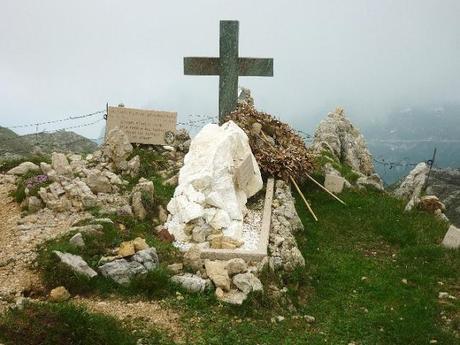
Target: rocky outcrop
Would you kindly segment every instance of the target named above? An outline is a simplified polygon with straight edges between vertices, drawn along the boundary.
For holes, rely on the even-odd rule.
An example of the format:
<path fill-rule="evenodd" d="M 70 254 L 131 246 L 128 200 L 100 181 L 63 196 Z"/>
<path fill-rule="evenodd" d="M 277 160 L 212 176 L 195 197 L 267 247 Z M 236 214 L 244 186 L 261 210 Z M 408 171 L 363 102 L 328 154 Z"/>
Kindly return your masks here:
<path fill-rule="evenodd" d="M 303 230 L 303 226 L 295 208 L 294 199 L 292 196 L 290 186 L 280 179 L 276 181 L 274 198 L 272 208 L 272 220 L 268 246 L 270 258 L 269 259 L 269 265 L 272 270 L 283 269 L 287 271 L 291 271 L 297 267 L 305 265 L 305 261 L 297 245 L 294 235 L 297 232 Z"/>
<path fill-rule="evenodd" d="M 7 174 L 12 175 L 17 175 L 19 176 L 24 175 L 30 171 L 34 171 L 32 172 L 38 171 L 40 170 L 39 166 L 31 162 L 24 162 L 11 169 L 7 172 Z"/>
<path fill-rule="evenodd" d="M 326 119 L 322 120 L 315 132 L 314 136 L 313 149 L 317 154 L 321 154 L 325 150 L 331 153 L 336 160 L 342 164 L 349 166 L 353 171 L 359 175 L 357 182 L 357 186 L 371 186 L 379 190 L 383 190 L 383 182 L 380 177 L 376 174 L 373 163 L 373 159 L 367 147 L 364 137 L 345 115 L 343 108 L 338 108 L 333 112 L 329 113 Z M 324 171 L 330 174 L 331 171 Z"/>
<path fill-rule="evenodd" d="M 242 223 L 246 209 L 247 199 L 256 193 L 262 188 L 263 184 L 258 166 L 249 146 L 248 139 L 244 131 L 231 121 L 220 126 L 213 124 L 206 125 L 191 142 L 190 149 L 184 160 L 184 165 L 179 174 L 179 184 L 167 208 L 171 215 L 165 227 L 181 242 L 200 242 L 209 241 L 211 237 L 215 239 L 225 236 L 230 244 L 237 246 L 241 245 Z M 249 175 L 243 186 L 236 182 L 236 167 L 246 160 L 251 165 Z"/>
<path fill-rule="evenodd" d="M 427 185 L 426 193 L 432 195 L 436 195 L 445 206 L 445 214 L 451 222 L 458 227 L 460 227 L 460 169 L 447 168 L 445 169 L 434 168 L 431 172 Z"/>
<path fill-rule="evenodd" d="M 425 185 L 428 174 L 429 168 L 426 163 L 422 162 L 417 165 L 402 182 L 400 185 L 393 193 L 396 196 L 403 199 L 408 200 L 405 210 L 408 211 L 414 208 L 418 204 L 420 196 Z"/>

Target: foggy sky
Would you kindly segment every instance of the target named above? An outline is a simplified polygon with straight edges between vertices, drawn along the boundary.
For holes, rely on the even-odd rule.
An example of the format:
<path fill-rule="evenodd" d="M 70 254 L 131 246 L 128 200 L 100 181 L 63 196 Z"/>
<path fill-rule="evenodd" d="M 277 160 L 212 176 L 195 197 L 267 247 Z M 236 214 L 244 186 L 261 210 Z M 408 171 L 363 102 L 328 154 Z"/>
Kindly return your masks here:
<path fill-rule="evenodd" d="M 390 110 L 418 105 L 441 105 L 445 102 L 460 102 L 460 0 L 319 0 L 315 1 L 235 0 L 165 1 L 77 0 L 0 0 L 0 125 L 5 126 L 55 119 L 104 109 L 106 102 L 114 106 L 123 101 L 125 106 L 177 111 L 181 120 L 187 119 L 190 114 L 218 115 L 218 77 L 183 76 L 183 56 L 218 56 L 219 19 L 240 20 L 240 57 L 274 57 L 274 78 L 240 77 L 240 85 L 251 88 L 258 108 L 276 115 L 298 127 L 311 132 L 319 120 L 338 105 L 345 107 L 347 114 L 359 125 L 376 119 Z M 93 138 L 100 135 L 101 125 L 76 131 Z M 44 127 L 39 130 L 50 130 L 86 121 L 78 121 Z"/>

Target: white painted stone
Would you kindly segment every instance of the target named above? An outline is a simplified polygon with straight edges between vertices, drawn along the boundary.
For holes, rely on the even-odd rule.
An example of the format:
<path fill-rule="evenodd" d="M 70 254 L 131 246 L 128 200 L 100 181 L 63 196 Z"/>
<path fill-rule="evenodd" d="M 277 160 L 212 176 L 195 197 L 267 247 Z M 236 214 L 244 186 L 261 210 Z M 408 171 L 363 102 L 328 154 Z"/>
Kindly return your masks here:
<path fill-rule="evenodd" d="M 457 249 L 460 248 L 460 229 L 456 227 L 453 225 L 451 225 L 448 230 L 442 242 L 442 245 L 447 248 Z"/>
<path fill-rule="evenodd" d="M 330 191 L 330 192 L 335 193 L 337 194 L 342 192 L 343 190 L 345 180 L 343 177 L 331 174 L 326 174 L 325 178 L 324 187 Z"/>

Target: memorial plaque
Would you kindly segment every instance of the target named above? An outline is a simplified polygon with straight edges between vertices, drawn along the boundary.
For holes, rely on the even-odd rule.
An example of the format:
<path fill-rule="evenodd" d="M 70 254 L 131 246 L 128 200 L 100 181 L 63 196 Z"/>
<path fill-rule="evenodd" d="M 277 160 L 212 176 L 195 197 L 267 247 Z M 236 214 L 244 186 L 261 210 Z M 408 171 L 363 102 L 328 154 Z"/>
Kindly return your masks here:
<path fill-rule="evenodd" d="M 170 145 L 174 140 L 174 135 L 176 131 L 176 127 L 177 113 L 173 112 L 160 111 L 137 109 L 121 107 L 108 107 L 108 114 L 106 128 L 106 134 L 112 129 L 116 127 L 120 128 L 128 137 L 131 143 L 149 144 L 158 145 Z"/>
<path fill-rule="evenodd" d="M 236 168 L 235 173 L 236 178 L 238 185 L 242 188 L 244 188 L 248 183 L 255 173 L 252 157 L 249 153 L 240 163 Z"/>

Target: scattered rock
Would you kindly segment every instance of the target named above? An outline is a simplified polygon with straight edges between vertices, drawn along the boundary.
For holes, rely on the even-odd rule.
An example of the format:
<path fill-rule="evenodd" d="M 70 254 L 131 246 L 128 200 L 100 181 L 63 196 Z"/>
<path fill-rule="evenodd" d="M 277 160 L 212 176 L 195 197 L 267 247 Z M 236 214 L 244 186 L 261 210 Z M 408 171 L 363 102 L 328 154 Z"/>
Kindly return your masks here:
<path fill-rule="evenodd" d="M 227 270 L 229 275 L 232 276 L 236 274 L 243 273 L 247 271 L 247 265 L 245 261 L 243 259 L 239 258 L 235 258 L 227 261 L 226 266 L 225 266 Z"/>
<path fill-rule="evenodd" d="M 428 165 L 423 162 L 417 165 L 409 174 L 395 191 L 394 190 L 394 195 L 403 199 L 408 200 L 408 202 L 405 208 L 405 211 L 409 211 L 413 209 L 417 204 L 423 188 L 425 184 L 429 169 Z"/>
<path fill-rule="evenodd" d="M 136 252 L 147 249 L 149 248 L 148 244 L 147 244 L 145 239 L 138 237 L 132 241 L 134 248 Z"/>
<path fill-rule="evenodd" d="M 40 170 L 39 166 L 31 162 L 24 162 L 11 169 L 7 172 L 7 174 L 12 175 L 16 175 L 21 176 L 29 172 L 29 171 L 33 171 L 35 172 Z"/>
<path fill-rule="evenodd" d="M 127 159 L 133 150 L 133 148 L 128 138 L 124 132 L 117 127 L 116 127 L 109 131 L 109 132 L 102 150 L 104 156 L 105 156 L 114 164 L 115 168 L 119 170 L 124 171 L 128 169 L 128 164 Z"/>
<path fill-rule="evenodd" d="M 170 234 L 168 230 L 164 228 L 162 228 L 157 234 L 158 238 L 162 241 L 167 243 L 171 243 L 175 241 L 175 237 L 171 234 Z"/>
<path fill-rule="evenodd" d="M 185 267 L 189 268 L 195 272 L 201 270 L 203 267 L 204 263 L 202 259 L 201 258 L 201 251 L 199 247 L 197 246 L 193 246 L 186 252 L 185 252 L 183 260 L 184 267 Z"/>
<path fill-rule="evenodd" d="M 52 251 L 57 255 L 59 259 L 73 271 L 89 278 L 92 278 L 98 275 L 96 271 L 95 271 L 79 256 L 68 253 L 63 253 L 59 251 Z"/>
<path fill-rule="evenodd" d="M 217 299 L 223 302 L 235 305 L 241 305 L 247 297 L 247 294 L 237 290 L 233 290 L 226 292 L 221 289 L 221 288 L 217 287 L 215 293 Z"/>
<path fill-rule="evenodd" d="M 212 280 L 215 285 L 225 291 L 230 291 L 230 285 L 231 281 L 226 268 L 226 262 L 217 260 L 215 261 L 205 260 L 205 267 L 207 276 Z"/>
<path fill-rule="evenodd" d="M 420 200 L 418 204 L 418 207 L 423 210 L 434 214 L 436 210 L 446 211 L 445 210 L 445 205 L 439 200 L 437 196 L 433 195 L 427 195 L 420 197 Z"/>
<path fill-rule="evenodd" d="M 120 257 L 128 257 L 134 255 L 136 252 L 134 245 L 132 241 L 126 241 L 121 243 L 117 253 Z"/>
<path fill-rule="evenodd" d="M 330 191 L 330 192 L 335 193 L 337 194 L 342 192 L 344 187 L 345 180 L 343 177 L 332 174 L 326 174 L 325 177 L 324 187 Z"/>
<path fill-rule="evenodd" d="M 456 249 L 460 248 L 460 229 L 453 225 L 451 225 L 448 230 L 442 242 L 442 246 L 446 247 L 447 248 Z"/>
<path fill-rule="evenodd" d="M 72 174 L 72 170 L 70 165 L 65 154 L 53 152 L 51 157 L 52 161 L 51 165 L 52 169 L 56 172 L 57 175 L 69 176 Z"/>
<path fill-rule="evenodd" d="M 150 248 L 144 249 L 137 252 L 132 256 L 131 260 L 140 263 L 149 271 L 158 268 L 159 264 L 159 259 L 155 248 L 151 247 Z"/>
<path fill-rule="evenodd" d="M 196 275 L 188 273 L 181 275 L 176 275 L 171 278 L 171 281 L 182 286 L 186 290 L 193 293 L 202 292 L 211 289 L 212 285 L 211 281 L 208 279 L 204 279 Z"/>
<path fill-rule="evenodd" d="M 177 275 L 181 273 L 182 273 L 183 269 L 183 264 L 181 263 L 175 263 L 167 266 L 168 270 L 169 271 L 174 274 Z"/>
<path fill-rule="evenodd" d="M 48 300 L 51 302 L 63 302 L 69 300 L 71 297 L 70 293 L 69 293 L 65 287 L 61 286 L 60 286 L 56 288 L 55 288 L 50 291 L 50 294 Z"/>
<path fill-rule="evenodd" d="M 38 197 L 34 196 L 30 196 L 27 200 L 27 205 L 29 212 L 34 213 L 43 208 L 43 202 Z"/>
<path fill-rule="evenodd" d="M 77 234 L 70 238 L 69 243 L 74 246 L 79 247 L 84 247 L 85 245 L 85 243 L 83 237 L 81 233 L 77 233 Z"/>
<path fill-rule="evenodd" d="M 233 277 L 233 282 L 236 287 L 240 290 L 246 294 L 248 294 L 252 292 L 263 291 L 263 287 L 261 282 L 260 281 L 254 274 L 248 272 L 246 273 L 242 273 L 238 274 Z"/>
<path fill-rule="evenodd" d="M 121 285 L 128 285 L 132 278 L 138 275 L 147 273 L 147 269 L 140 263 L 136 261 L 129 262 L 124 259 L 119 259 L 107 263 L 99 267 L 99 270 L 104 277 L 110 278 L 116 282 Z"/>

